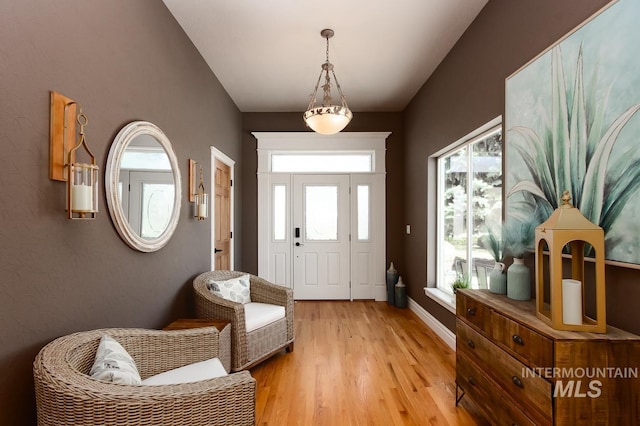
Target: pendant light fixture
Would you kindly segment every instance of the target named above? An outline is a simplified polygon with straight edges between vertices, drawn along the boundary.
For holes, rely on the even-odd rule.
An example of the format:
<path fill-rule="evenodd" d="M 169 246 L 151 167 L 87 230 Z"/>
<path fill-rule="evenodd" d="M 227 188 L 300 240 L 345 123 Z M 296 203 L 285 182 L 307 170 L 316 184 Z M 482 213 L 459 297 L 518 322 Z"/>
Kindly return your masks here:
<path fill-rule="evenodd" d="M 322 64 L 319 77 L 313 92 L 310 97 L 309 105 L 307 110 L 304 114 L 304 119 L 308 127 L 320 134 L 329 135 L 337 133 L 344 129 L 353 117 L 352 111 L 348 108 L 346 100 L 336 77 L 333 64 L 329 63 L 329 38 L 333 37 L 334 33 L 333 29 L 323 29 L 320 33 L 322 37 L 326 39 L 326 62 Z M 338 92 L 340 97 L 340 105 L 336 105 L 332 103 L 331 89 L 331 79 L 330 74 L 332 75 Z M 322 104 L 317 106 L 317 95 L 319 84 L 324 73 L 325 82 L 322 86 L 323 94 Z"/>

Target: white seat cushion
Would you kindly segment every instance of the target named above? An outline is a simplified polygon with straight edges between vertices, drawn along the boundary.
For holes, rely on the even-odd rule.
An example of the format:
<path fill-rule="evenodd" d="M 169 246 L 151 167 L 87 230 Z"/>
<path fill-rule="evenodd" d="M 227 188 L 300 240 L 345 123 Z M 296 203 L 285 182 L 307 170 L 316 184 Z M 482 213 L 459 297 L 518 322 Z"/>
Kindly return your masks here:
<path fill-rule="evenodd" d="M 227 373 L 218 357 L 207 360 L 191 364 L 175 369 L 171 370 L 149 377 L 141 382 L 144 385 L 163 385 L 180 384 L 200 381 L 219 377 L 226 376 Z"/>
<path fill-rule="evenodd" d="M 285 317 L 285 309 L 283 306 L 268 304 L 253 302 L 251 302 L 244 305 L 246 330 L 248 333 L 257 329 L 265 326 Z"/>

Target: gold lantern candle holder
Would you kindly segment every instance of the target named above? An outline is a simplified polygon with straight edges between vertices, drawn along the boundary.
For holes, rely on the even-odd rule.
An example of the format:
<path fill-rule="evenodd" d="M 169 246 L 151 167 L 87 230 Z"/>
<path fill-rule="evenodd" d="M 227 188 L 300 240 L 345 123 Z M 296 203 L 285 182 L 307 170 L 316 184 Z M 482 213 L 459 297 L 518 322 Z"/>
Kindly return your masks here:
<path fill-rule="evenodd" d="M 96 164 L 96 159 L 87 144 L 84 127 L 88 124 L 88 119 L 77 102 L 58 93 L 51 91 L 51 98 L 50 163 L 50 176 L 51 180 L 66 181 L 66 210 L 69 219 L 95 219 L 98 212 L 98 176 L 99 168 Z M 76 122 L 79 126 L 78 143 L 71 148 L 67 142 L 68 139 L 72 140 L 75 136 L 76 128 Z M 81 147 L 88 158 L 88 162 L 78 162 L 76 157 Z M 77 109 L 79 112 L 76 116 Z"/>
<path fill-rule="evenodd" d="M 193 215 L 199 220 L 205 220 L 208 216 L 208 195 L 205 191 L 202 166 L 199 169 L 199 183 L 196 187 L 196 171 L 198 166 L 196 161 L 189 159 L 190 187 L 190 201 L 194 203 L 193 208 L 194 206 Z"/>
<path fill-rule="evenodd" d="M 604 232 L 602 228 L 594 224 L 584 217 L 579 210 L 570 204 L 569 191 L 564 191 L 562 198 L 562 205 L 543 223 L 536 228 L 535 233 L 536 254 L 535 263 L 536 287 L 536 315 L 555 329 L 601 333 L 606 333 L 606 313 L 604 259 Z M 585 288 L 584 279 L 585 247 L 589 244 L 595 253 L 595 319 L 585 315 Z M 563 262 L 566 255 L 562 250 L 569 246 L 571 265 L 571 276 L 563 277 Z M 545 294 L 545 277 L 549 278 L 548 286 L 549 294 Z M 545 270 L 544 256 L 548 255 L 548 271 Z"/>
<path fill-rule="evenodd" d="M 70 150 L 69 155 L 67 189 L 67 205 L 68 217 L 71 219 L 94 219 L 98 210 L 98 167 L 94 156 L 87 145 L 84 133 L 84 126 L 88 124 L 88 119 L 81 111 L 78 116 L 77 121 L 80 126 L 80 134 L 78 144 Z M 90 159 L 90 163 L 80 163 L 76 162 L 76 151 L 83 146 Z"/>
<path fill-rule="evenodd" d="M 195 210 L 194 215 L 198 220 L 205 220 L 208 216 L 208 194 L 204 192 L 205 190 L 203 180 L 203 175 L 202 168 L 200 168 L 200 179 L 197 193 L 195 195 L 195 201 L 194 206 Z"/>

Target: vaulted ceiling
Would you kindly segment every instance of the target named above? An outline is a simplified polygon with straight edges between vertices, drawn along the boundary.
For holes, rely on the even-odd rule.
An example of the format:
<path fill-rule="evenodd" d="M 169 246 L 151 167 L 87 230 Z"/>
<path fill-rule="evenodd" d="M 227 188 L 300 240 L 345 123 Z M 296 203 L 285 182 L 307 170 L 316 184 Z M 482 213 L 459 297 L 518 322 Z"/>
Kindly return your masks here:
<path fill-rule="evenodd" d="M 319 35 L 323 28 L 332 28 L 336 35 L 330 39 L 330 58 L 350 108 L 355 111 L 401 111 L 418 91 L 484 6 L 488 0 L 327 0 L 320 2 L 305 0 L 163 0 L 238 107 L 243 112 L 284 112 L 305 110 L 326 56 L 326 40 Z"/>

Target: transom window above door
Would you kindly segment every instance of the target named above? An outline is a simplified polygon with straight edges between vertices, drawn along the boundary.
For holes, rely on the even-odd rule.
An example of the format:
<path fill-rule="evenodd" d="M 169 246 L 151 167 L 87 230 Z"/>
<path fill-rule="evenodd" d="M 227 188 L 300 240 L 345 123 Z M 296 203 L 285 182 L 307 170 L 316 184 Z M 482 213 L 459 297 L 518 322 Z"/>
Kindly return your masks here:
<path fill-rule="evenodd" d="M 275 153 L 271 154 L 271 171 L 275 172 L 294 173 L 298 172 L 327 173 L 355 173 L 362 172 L 367 173 L 372 172 L 373 156 L 374 152 L 367 152 L 363 153 Z"/>

